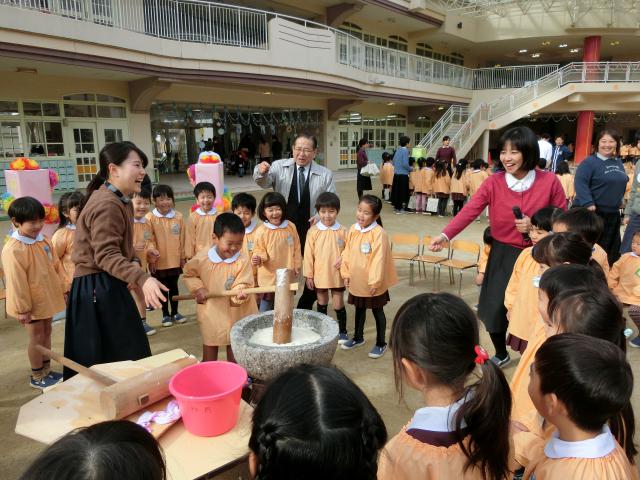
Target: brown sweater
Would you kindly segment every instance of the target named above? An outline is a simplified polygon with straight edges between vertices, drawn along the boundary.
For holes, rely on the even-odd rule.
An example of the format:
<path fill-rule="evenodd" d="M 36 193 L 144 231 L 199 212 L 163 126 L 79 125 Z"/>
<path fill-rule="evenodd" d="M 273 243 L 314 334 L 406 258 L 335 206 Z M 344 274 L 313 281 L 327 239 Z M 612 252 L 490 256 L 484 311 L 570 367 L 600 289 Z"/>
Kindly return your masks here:
<path fill-rule="evenodd" d="M 103 271 L 127 283 L 134 283 L 140 286 L 146 281 L 149 275 L 142 270 L 139 264 L 133 261 L 136 257 L 133 241 L 133 208 L 130 202 L 124 203 L 118 196 L 103 185 L 90 196 L 78 219 L 72 259 L 75 264 L 74 278 Z"/>

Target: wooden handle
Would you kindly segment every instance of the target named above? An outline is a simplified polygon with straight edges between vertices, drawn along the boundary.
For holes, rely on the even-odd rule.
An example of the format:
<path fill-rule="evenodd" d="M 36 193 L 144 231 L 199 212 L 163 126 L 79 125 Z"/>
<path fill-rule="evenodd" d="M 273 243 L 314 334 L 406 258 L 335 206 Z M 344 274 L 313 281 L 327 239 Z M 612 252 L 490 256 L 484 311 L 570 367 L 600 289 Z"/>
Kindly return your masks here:
<path fill-rule="evenodd" d="M 197 360 L 193 357 L 185 357 L 121 381 L 102 390 L 100 394 L 100 407 L 106 419 L 121 419 L 143 408 L 147 408 L 158 401 L 163 399 L 170 395 L 169 388 L 169 382 L 174 375 L 185 367 L 195 364 Z"/>
<path fill-rule="evenodd" d="M 251 294 L 272 293 L 275 292 L 276 288 L 275 286 L 265 286 L 261 287 L 253 287 L 244 289 L 243 292 L 248 295 Z M 239 290 L 225 290 L 225 291 L 209 293 L 206 296 L 207 299 L 213 298 L 224 297 L 228 297 L 235 296 L 239 294 Z M 174 301 L 191 300 L 195 299 L 195 295 L 179 295 L 177 296 L 173 296 L 172 299 Z M 290 290 L 294 291 L 298 290 L 299 286 L 297 282 L 290 284 Z"/>
<path fill-rule="evenodd" d="M 101 384 L 107 386 L 115 384 L 117 381 L 94 370 L 92 370 L 80 364 L 46 348 L 40 344 L 35 347 L 44 355 L 80 374 L 92 379 Z"/>

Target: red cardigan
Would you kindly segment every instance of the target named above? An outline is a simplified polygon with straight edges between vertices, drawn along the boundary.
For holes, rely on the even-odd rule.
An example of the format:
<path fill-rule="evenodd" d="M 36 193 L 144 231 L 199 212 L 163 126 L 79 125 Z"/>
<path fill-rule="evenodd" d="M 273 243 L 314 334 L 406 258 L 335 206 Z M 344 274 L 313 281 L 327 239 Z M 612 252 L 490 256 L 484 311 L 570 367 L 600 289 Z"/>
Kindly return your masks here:
<path fill-rule="evenodd" d="M 442 232 L 451 240 L 463 230 L 482 213 L 485 207 L 489 206 L 489 217 L 492 236 L 496 241 L 522 249 L 531 246 L 531 242 L 525 242 L 521 233 L 517 231 L 514 224 L 515 218 L 512 210 L 512 206 L 519 206 L 524 214 L 529 217 L 542 208 L 551 206 L 566 209 L 566 200 L 563 188 L 555 174 L 536 169 L 534 182 L 530 188 L 523 192 L 514 192 L 508 188 L 504 172 L 495 173 L 486 179 L 471 199 L 458 214 L 446 227 Z"/>

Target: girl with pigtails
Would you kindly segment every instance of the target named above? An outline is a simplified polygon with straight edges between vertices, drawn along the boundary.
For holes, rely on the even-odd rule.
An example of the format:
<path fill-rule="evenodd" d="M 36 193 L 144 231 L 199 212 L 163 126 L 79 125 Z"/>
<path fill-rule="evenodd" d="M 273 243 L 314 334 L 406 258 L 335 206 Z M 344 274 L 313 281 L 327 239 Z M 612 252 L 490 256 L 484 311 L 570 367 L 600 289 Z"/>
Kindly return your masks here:
<path fill-rule="evenodd" d="M 398 311 L 392 327 L 390 344 L 393 354 L 396 386 L 402 397 L 404 383 L 421 392 L 425 406 L 417 410 L 413 418 L 387 445 L 381 455 L 378 476 L 379 480 L 430 479 L 498 480 L 510 478 L 511 473 L 509 427 L 511 400 L 508 383 L 499 367 L 489 360 L 488 354 L 479 344 L 478 322 L 474 313 L 461 298 L 446 293 L 418 295 L 407 301 Z"/>

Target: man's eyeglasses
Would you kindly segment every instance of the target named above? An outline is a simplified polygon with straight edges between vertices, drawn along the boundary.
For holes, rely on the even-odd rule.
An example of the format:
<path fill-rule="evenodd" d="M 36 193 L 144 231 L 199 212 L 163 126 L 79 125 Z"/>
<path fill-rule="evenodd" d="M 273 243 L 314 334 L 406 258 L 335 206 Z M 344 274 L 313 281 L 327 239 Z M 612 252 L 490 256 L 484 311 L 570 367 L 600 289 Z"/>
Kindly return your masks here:
<path fill-rule="evenodd" d="M 302 153 L 306 155 L 312 153 L 314 150 L 306 148 L 294 147 L 293 151 L 296 153 Z"/>

